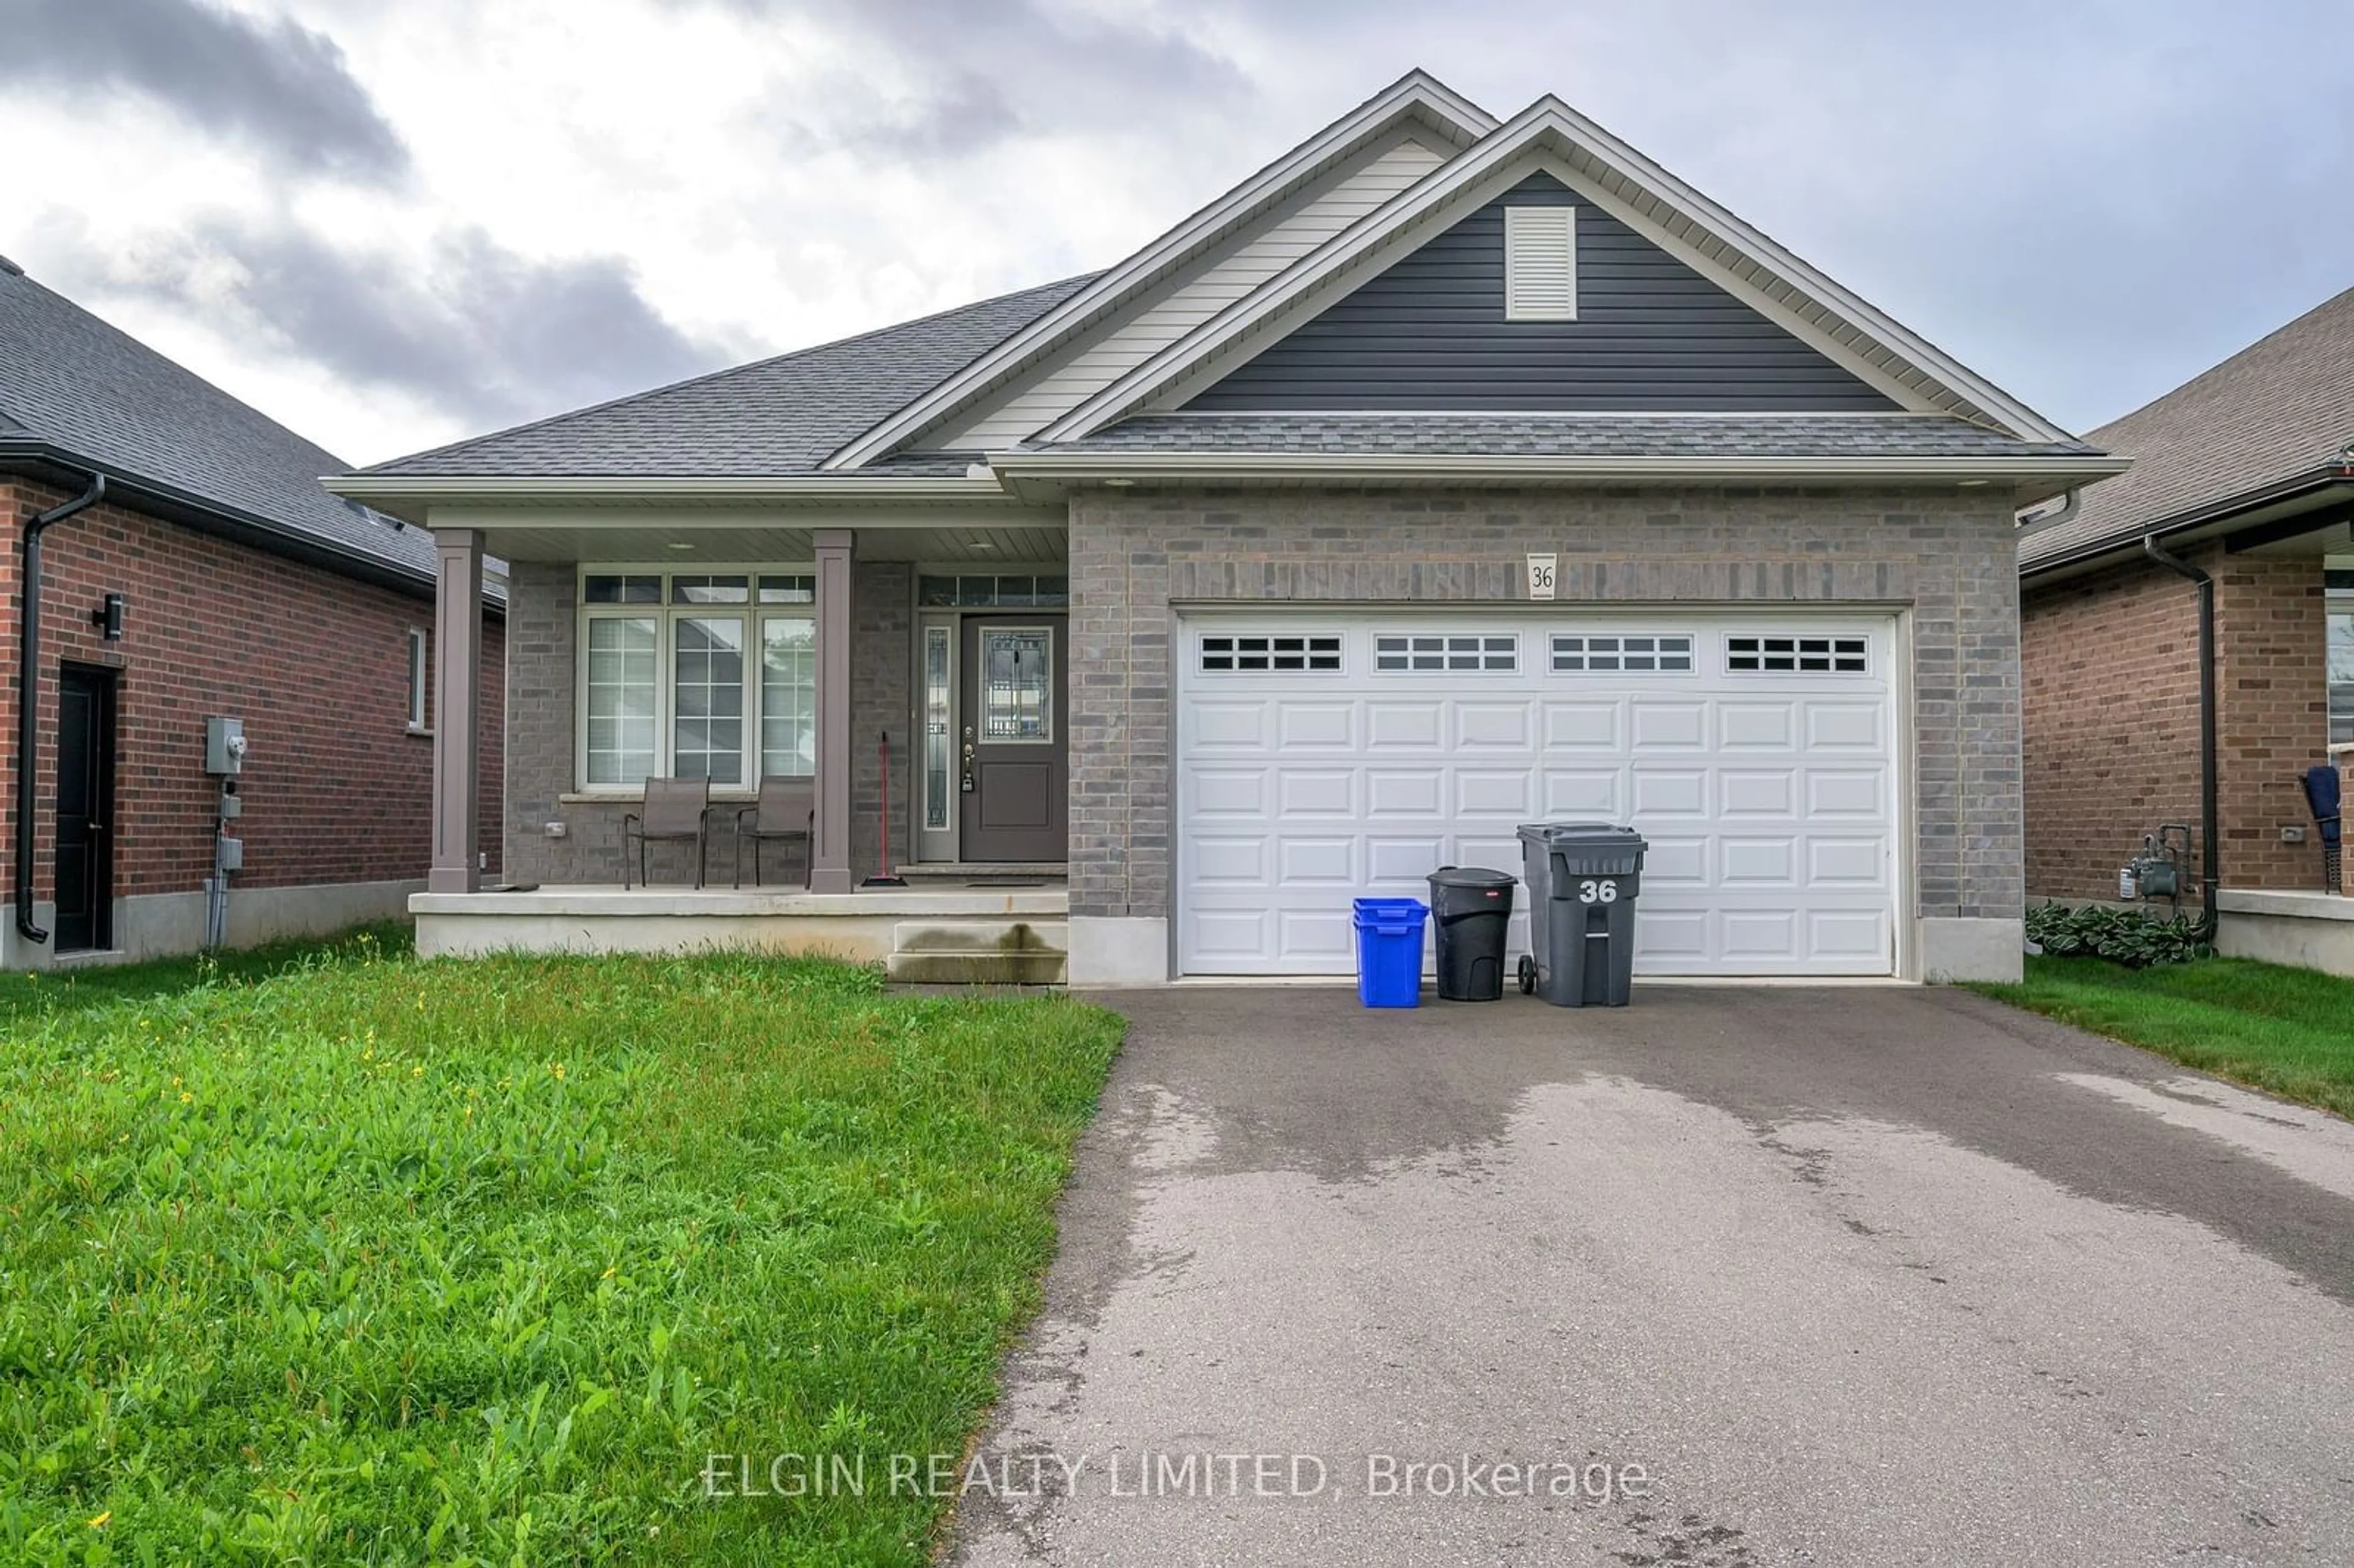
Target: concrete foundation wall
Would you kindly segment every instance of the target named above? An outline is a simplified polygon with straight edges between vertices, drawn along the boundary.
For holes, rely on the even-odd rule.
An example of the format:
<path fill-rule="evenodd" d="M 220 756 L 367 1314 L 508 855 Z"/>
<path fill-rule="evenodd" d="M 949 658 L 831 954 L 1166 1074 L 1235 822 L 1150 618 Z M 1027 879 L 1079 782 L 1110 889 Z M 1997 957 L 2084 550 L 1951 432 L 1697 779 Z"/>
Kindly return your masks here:
<path fill-rule="evenodd" d="M 228 907 L 227 947 L 247 948 L 272 940 L 328 936 L 357 925 L 404 917 L 410 895 L 424 888 L 423 879 L 355 884 L 327 884 L 232 889 Z M 169 958 L 195 953 L 204 948 L 206 894 L 191 892 L 117 897 L 113 912 L 115 947 L 102 953 L 57 957 L 48 946 L 24 942 L 9 922 L 0 932 L 0 968 L 47 969 Z M 37 906 L 37 923 L 53 928 L 55 906 L 46 901 Z"/>
<path fill-rule="evenodd" d="M 2219 894 L 2219 923 L 2216 944 L 2220 954 L 2320 970 L 2334 974 L 2354 976 L 2354 898 L 2319 894 L 2225 889 Z"/>

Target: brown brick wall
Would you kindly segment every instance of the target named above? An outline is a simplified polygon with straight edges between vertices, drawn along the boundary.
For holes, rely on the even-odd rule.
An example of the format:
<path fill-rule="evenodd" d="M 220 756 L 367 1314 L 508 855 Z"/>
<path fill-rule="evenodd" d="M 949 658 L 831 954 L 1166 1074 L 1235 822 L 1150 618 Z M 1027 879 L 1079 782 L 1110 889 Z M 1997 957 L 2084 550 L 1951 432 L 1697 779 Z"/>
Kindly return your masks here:
<path fill-rule="evenodd" d="M 215 782 L 204 770 L 205 716 L 240 716 L 252 747 L 241 781 L 246 863 L 232 886 L 249 888 L 423 879 L 429 862 L 430 738 L 407 733 L 407 629 L 431 629 L 431 602 L 226 541 L 109 503 L 53 526 L 44 536 L 38 897 L 49 896 L 58 673 L 62 660 L 108 666 L 120 671 L 114 885 L 117 896 L 196 891 L 210 870 Z M 11 763 L 0 800 L 0 842 L 13 834 L 17 630 L 20 599 L 17 518 L 69 499 L 65 493 L 18 479 L 0 478 L 0 511 L 11 521 L 0 574 L 1 736 Z M 504 641 L 495 620 L 485 630 L 483 846 L 498 864 Z M 89 616 L 110 590 L 128 599 L 123 640 L 106 643 Z M 13 857 L 0 853 L 0 883 L 13 898 Z"/>
<path fill-rule="evenodd" d="M 2028 889 L 2034 897 L 2115 899 L 2117 871 L 2160 822 L 2199 823 L 2200 804 L 2196 586 L 2156 566 L 2137 565 L 2028 590 L 2023 599 Z M 2310 821 L 2298 782 L 2303 768 L 2323 760 L 2327 728 L 2326 623 L 2319 560 L 2228 555 L 2216 547 L 2187 556 L 2216 580 L 2220 851 L 2222 885 L 2254 888 L 2317 886 L 2318 857 L 2311 843 L 2282 843 L 2280 828 Z"/>
<path fill-rule="evenodd" d="M 1522 600 L 1527 551 L 1558 552 L 1561 601 L 1910 607 L 1915 896 L 1921 916 L 2018 919 L 2021 912 L 2019 683 L 2015 527 L 2008 508 L 1967 492 L 1681 490 L 1638 491 L 1169 493 L 1095 492 L 1073 498 L 1071 545 L 1073 598 L 1071 907 L 1076 916 L 1169 915 L 1172 605 L 1280 601 L 1473 603 Z"/>
<path fill-rule="evenodd" d="M 2143 834 L 2165 821 L 2197 824 L 2200 802 L 2196 589 L 2186 578 L 2138 566 L 2028 592 L 2022 602 L 2027 886 L 2032 898 L 2115 898 L 2118 869 L 2134 854 Z"/>
<path fill-rule="evenodd" d="M 577 709 L 578 565 L 567 563 L 515 563 L 511 584 L 508 708 L 515 716 L 509 749 L 506 863 L 515 881 L 548 885 L 613 883 L 620 877 L 622 817 L 637 808 L 625 801 L 564 800 L 575 790 L 574 721 Z M 898 562 L 856 562 L 854 571 L 851 865 L 860 880 L 876 870 L 881 787 L 878 734 L 890 733 L 892 837 L 898 862 L 909 858 L 914 760 L 909 732 L 913 568 Z M 733 810 L 715 816 L 708 863 L 711 879 L 724 886 L 733 874 Z M 691 875 L 691 851 L 656 843 L 650 852 L 649 868 L 658 885 L 675 885 Z M 769 845 L 762 852 L 762 868 L 771 885 L 797 881 L 802 872 L 801 845 Z M 550 821 L 565 823 L 563 839 L 546 835 Z M 738 791 L 726 799 L 730 806 L 748 799 Z"/>
<path fill-rule="evenodd" d="M 2319 889 L 2322 868 L 2300 782 L 2305 768 L 2327 761 L 2327 629 L 2322 562 L 2318 559 L 2242 555 L 2206 561 L 2216 578 L 2219 667 L 2219 806 L 2223 886 Z M 2306 842 L 2283 843 L 2281 828 L 2307 824 Z"/>

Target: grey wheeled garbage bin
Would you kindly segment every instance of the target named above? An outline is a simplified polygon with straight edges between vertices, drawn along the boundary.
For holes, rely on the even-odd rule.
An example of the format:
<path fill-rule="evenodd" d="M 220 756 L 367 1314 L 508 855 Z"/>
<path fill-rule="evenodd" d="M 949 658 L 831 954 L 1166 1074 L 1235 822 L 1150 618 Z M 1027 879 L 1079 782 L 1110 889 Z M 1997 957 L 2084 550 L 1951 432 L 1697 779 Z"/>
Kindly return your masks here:
<path fill-rule="evenodd" d="M 1505 974 L 1506 941 L 1516 879 L 1507 874 L 1483 868 L 1449 866 L 1429 874 L 1431 916 L 1435 935 L 1437 996 L 1444 1001 L 1493 1001 L 1501 998 Z"/>
<path fill-rule="evenodd" d="M 1548 823 L 1520 826 L 1530 902 L 1532 953 L 1522 959 L 1518 976 L 1522 991 L 1560 1006 L 1625 1006 L 1629 1001 L 1634 938 L 1634 908 L 1647 842 L 1634 831 L 1603 823 Z"/>

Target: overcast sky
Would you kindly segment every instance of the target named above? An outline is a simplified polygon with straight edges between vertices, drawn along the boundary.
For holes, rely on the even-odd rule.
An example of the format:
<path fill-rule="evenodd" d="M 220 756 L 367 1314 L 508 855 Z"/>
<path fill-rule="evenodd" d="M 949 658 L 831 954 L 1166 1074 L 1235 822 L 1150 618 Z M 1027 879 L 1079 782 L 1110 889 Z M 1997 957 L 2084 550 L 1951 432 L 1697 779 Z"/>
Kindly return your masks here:
<path fill-rule="evenodd" d="M 2115 418 L 2354 282 L 2354 109 L 2327 65 L 2345 47 L 2344 5 L 2315 0 L 1988 0 L 1932 7 L 1864 0 L 0 0 L 0 143 L 13 175 L 0 247 L 37 278 L 357 463 L 1111 263 L 1416 64 L 1505 117 L 1552 90 L 2023 398 L 2078 429 Z"/>

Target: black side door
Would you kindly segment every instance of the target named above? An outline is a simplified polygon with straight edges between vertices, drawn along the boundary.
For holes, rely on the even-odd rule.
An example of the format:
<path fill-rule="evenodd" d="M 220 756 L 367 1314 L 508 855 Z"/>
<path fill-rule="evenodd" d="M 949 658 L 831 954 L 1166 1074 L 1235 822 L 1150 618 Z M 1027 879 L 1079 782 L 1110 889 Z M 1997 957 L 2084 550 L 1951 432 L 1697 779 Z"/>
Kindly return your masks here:
<path fill-rule="evenodd" d="M 113 672 L 91 666 L 65 664 L 59 685 L 58 789 L 55 807 L 56 876 L 55 950 L 61 952 L 108 948 L 111 946 L 112 822 L 115 779 L 116 683 Z"/>

